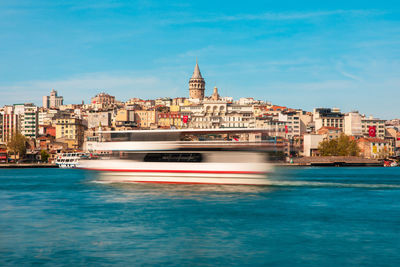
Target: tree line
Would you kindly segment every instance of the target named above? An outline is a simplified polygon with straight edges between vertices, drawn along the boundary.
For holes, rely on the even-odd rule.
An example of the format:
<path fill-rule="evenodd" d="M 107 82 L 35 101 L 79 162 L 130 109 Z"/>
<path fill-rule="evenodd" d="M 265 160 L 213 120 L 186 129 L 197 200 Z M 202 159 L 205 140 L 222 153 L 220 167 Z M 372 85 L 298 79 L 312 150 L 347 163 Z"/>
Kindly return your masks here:
<path fill-rule="evenodd" d="M 355 140 L 348 136 L 344 134 L 343 134 L 336 138 L 329 140 L 325 140 L 321 142 L 320 143 L 318 148 L 321 156 L 358 156 L 360 152 L 360 150 L 357 144 L 356 140 Z"/>

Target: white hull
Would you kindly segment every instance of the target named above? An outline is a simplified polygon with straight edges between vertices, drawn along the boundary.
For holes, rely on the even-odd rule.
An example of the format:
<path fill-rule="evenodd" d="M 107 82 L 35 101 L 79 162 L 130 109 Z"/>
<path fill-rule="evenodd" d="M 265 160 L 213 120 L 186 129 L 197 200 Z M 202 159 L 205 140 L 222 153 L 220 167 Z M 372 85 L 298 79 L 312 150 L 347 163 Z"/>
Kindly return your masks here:
<path fill-rule="evenodd" d="M 75 164 L 73 165 L 59 164 L 57 164 L 59 168 L 76 168 L 77 166 Z"/>
<path fill-rule="evenodd" d="M 77 164 L 78 165 L 81 158 L 84 154 L 82 153 L 61 153 L 63 154 L 58 154 L 55 161 L 56 165 L 60 168 L 77 168 Z"/>
<path fill-rule="evenodd" d="M 200 184 L 229 184 L 252 185 L 268 185 L 267 173 L 272 171 L 271 165 L 266 163 L 181 163 L 159 162 L 139 162 L 127 160 L 94 160 L 92 161 L 82 161 L 79 167 L 85 169 L 99 171 L 99 176 L 101 180 L 111 182 L 125 182 L 148 183 L 177 183 Z"/>

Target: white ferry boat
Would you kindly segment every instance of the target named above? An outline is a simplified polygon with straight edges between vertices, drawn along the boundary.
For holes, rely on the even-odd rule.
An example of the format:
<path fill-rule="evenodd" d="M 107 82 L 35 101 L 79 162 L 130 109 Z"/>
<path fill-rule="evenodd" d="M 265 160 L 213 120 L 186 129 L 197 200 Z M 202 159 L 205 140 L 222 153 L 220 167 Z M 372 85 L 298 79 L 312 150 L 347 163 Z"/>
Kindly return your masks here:
<path fill-rule="evenodd" d="M 58 166 L 60 168 L 76 168 L 78 164 L 81 159 L 86 157 L 86 154 L 84 153 L 75 152 L 73 153 L 62 153 L 58 154 L 55 160 L 55 162 Z"/>
<path fill-rule="evenodd" d="M 267 174 L 273 171 L 273 166 L 267 162 L 265 153 L 252 151 L 232 150 L 221 149 L 215 146 L 193 147 L 193 142 L 161 141 L 117 141 L 127 139 L 119 132 L 113 133 L 115 138 L 108 142 L 97 143 L 97 149 L 104 151 L 113 151 L 114 157 L 106 160 L 102 159 L 96 160 L 82 160 L 78 167 L 86 170 L 97 171 L 100 179 L 109 182 L 159 183 L 206 184 L 230 184 L 253 185 L 268 185 Z M 152 139 L 150 135 L 157 135 L 157 132 L 163 132 L 164 139 L 171 139 L 176 131 L 154 131 L 146 134 L 141 131 L 135 132 L 148 140 Z M 130 139 L 134 132 L 129 130 Z"/>

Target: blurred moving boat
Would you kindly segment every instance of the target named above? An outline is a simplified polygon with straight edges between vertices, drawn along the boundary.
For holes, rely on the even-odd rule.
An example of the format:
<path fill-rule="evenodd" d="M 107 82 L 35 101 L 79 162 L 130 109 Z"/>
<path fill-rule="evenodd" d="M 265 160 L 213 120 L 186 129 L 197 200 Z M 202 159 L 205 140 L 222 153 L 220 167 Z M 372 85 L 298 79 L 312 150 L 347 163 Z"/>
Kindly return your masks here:
<path fill-rule="evenodd" d="M 268 163 L 265 153 L 258 151 L 228 150 L 223 150 L 215 147 L 198 147 L 188 146 L 191 142 L 184 143 L 173 141 L 113 141 L 109 142 L 99 142 L 96 146 L 96 150 L 107 151 L 113 151 L 113 157 L 108 159 L 90 160 L 82 160 L 78 167 L 86 170 L 97 171 L 100 180 L 111 182 L 159 183 L 205 184 L 229 184 L 252 185 L 268 185 L 267 174 L 273 171 L 272 164 Z M 165 131 L 167 135 L 170 131 Z"/>

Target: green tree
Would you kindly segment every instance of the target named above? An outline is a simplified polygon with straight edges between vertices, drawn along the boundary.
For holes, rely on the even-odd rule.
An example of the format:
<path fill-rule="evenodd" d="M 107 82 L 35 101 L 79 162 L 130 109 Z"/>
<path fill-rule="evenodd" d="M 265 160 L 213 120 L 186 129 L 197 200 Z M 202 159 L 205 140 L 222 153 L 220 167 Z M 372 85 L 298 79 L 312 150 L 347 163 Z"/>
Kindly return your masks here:
<path fill-rule="evenodd" d="M 321 156 L 358 156 L 359 152 L 359 149 L 356 141 L 347 136 L 343 134 L 337 138 L 329 140 L 325 140 L 320 143 L 319 145 L 319 149 Z"/>
<path fill-rule="evenodd" d="M 24 135 L 23 135 L 19 132 L 14 132 L 10 139 L 7 143 L 7 146 L 9 150 L 14 156 L 14 160 L 16 160 L 16 155 L 18 155 L 20 159 L 22 157 L 26 154 L 26 141 L 27 141 Z"/>
<path fill-rule="evenodd" d="M 41 150 L 40 155 L 41 153 L 41 161 L 44 162 L 48 162 L 48 157 L 49 159 L 50 155 L 46 150 Z"/>

